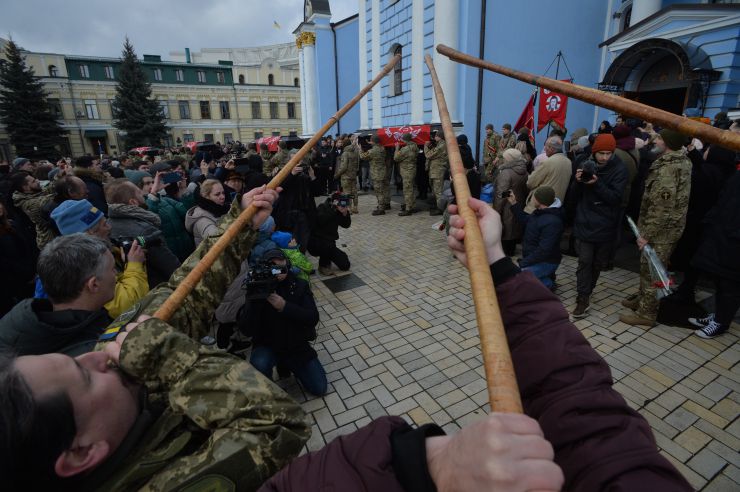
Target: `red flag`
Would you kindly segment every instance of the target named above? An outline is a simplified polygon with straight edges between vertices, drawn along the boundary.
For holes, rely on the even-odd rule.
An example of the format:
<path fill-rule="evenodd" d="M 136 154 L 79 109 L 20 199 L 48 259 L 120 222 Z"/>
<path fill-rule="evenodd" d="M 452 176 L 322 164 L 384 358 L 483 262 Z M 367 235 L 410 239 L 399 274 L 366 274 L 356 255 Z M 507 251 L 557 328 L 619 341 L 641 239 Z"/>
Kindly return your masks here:
<path fill-rule="evenodd" d="M 514 131 L 518 133 L 522 127 L 527 127 L 530 131 L 530 137 L 533 138 L 534 134 L 534 108 L 535 100 L 537 92 L 535 90 L 532 94 L 514 127 Z"/>
<path fill-rule="evenodd" d="M 540 100 L 539 105 L 537 130 L 538 132 L 551 121 L 555 122 L 564 129 L 567 110 L 568 97 L 562 94 L 556 93 L 542 87 L 540 87 Z M 561 82 L 572 82 L 569 80 L 564 80 Z"/>
<path fill-rule="evenodd" d="M 420 145 L 422 145 L 431 139 L 431 127 L 428 125 L 410 126 L 380 128 L 376 131 L 381 141 L 381 145 L 385 147 L 393 146 L 397 143 L 403 143 L 402 138 L 403 134 L 410 133 L 412 137 L 412 141 Z"/>

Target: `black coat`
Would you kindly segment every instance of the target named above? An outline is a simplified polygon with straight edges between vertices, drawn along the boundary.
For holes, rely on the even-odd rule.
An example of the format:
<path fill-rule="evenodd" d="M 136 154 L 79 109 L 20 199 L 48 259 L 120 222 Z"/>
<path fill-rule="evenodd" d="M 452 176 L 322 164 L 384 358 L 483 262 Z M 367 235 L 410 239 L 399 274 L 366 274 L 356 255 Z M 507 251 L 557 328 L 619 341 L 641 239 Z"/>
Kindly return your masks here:
<path fill-rule="evenodd" d="M 522 258 L 519 263 L 521 267 L 525 267 L 540 263 L 559 264 L 562 258 L 560 243 L 564 229 L 563 214 L 561 207 L 555 207 L 543 209 L 535 209 L 530 215 L 524 212 L 521 204 L 511 206 L 516 218 L 525 228 L 524 235 L 522 239 Z"/>
<path fill-rule="evenodd" d="M 255 300 L 247 301 L 239 316 L 239 328 L 244 334 L 252 336 L 254 346 L 264 346 L 273 350 L 279 361 L 287 359 L 294 363 L 301 365 L 316 357 L 316 353 L 309 342 L 316 338 L 316 326 L 319 320 L 319 314 L 313 295 L 307 282 L 289 273 L 285 280 L 278 283 L 275 292 L 286 300 L 283 311 L 279 312 L 265 300 Z"/>
<path fill-rule="evenodd" d="M 627 168 L 615 154 L 604 167 L 595 165 L 598 180 L 592 185 L 587 185 L 576 181 L 573 185 L 574 198 L 577 204 L 573 233 L 578 240 L 597 243 L 615 241 L 621 213 L 622 198 L 629 178 Z"/>
<path fill-rule="evenodd" d="M 338 232 L 338 227 L 349 228 L 351 224 L 351 214 L 344 215 L 331 205 L 330 198 L 326 201 L 318 206 L 316 212 L 316 220 L 315 225 L 312 231 L 312 237 L 318 240 L 335 242 L 339 237 Z"/>
<path fill-rule="evenodd" d="M 0 318 L 17 303 L 24 298 L 33 296 L 33 281 L 36 269 L 35 255 L 28 253 L 35 248 L 35 243 L 28 238 L 11 228 L 11 230 L 0 234 L 0 276 L 3 280 L 0 284 Z"/>
<path fill-rule="evenodd" d="M 740 278 L 740 172 L 735 172 L 724 188 L 718 199 L 716 204 L 705 217 L 701 243 L 692 262 L 694 268 L 738 282 Z"/>
<path fill-rule="evenodd" d="M 103 182 L 104 176 L 97 170 L 85 168 L 75 168 L 74 171 L 75 176 L 79 177 L 85 184 L 88 192 L 87 200 L 94 206 L 103 212 L 106 217 L 108 216 L 108 205 L 105 196 Z"/>

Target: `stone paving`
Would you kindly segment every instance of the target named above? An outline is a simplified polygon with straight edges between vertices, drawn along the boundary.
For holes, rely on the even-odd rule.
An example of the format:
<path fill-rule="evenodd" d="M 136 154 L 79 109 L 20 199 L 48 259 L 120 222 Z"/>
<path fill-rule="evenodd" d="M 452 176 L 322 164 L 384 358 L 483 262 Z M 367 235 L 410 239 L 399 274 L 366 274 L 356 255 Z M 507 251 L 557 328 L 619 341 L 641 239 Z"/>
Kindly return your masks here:
<path fill-rule="evenodd" d="M 398 218 L 398 203 L 386 216 L 369 216 L 375 201 L 371 195 L 360 196 L 360 211 L 349 230 L 340 230 L 339 244 L 350 256 L 353 277 L 327 282 L 312 280 L 321 318 L 315 347 L 326 370 L 331 389 L 323 399 L 306 395 L 291 377 L 278 382 L 310 412 L 314 429 L 306 450 L 316 450 L 336 437 L 353 431 L 379 416 L 393 413 L 417 424 L 435 422 L 451 433 L 489 412 L 477 330 L 467 274 L 446 248 L 444 234 L 430 227 L 440 218 L 423 213 Z M 726 491 L 740 489 L 740 364 L 739 327 L 735 322 L 729 333 L 712 340 L 702 340 L 689 330 L 660 325 L 650 330 L 619 323 L 620 300 L 638 289 L 637 274 L 617 268 L 603 274 L 592 298 L 590 316 L 574 323 L 611 366 L 616 388 L 651 424 L 659 447 L 697 490 Z M 575 259 L 565 256 L 558 273 L 558 294 L 569 311 L 575 306 Z"/>

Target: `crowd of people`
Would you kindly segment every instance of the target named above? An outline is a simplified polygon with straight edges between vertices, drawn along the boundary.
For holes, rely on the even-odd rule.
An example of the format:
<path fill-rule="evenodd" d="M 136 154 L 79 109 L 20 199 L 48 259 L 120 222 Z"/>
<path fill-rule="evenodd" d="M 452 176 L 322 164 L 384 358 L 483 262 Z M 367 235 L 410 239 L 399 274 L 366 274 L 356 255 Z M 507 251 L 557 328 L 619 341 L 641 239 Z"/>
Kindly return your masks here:
<path fill-rule="evenodd" d="M 392 148 L 351 135 L 324 138 L 290 173 L 277 191 L 264 186 L 295 154 L 282 140 L 274 154 L 265 146 L 233 144 L 200 150 L 171 149 L 156 156 L 83 156 L 51 163 L 22 158 L 0 165 L 0 254 L 3 278 L 0 311 L 0 467 L 10 489 L 49 487 L 62 490 L 211 487 L 272 490 L 341 489 L 446 490 L 453 485 L 468 490 L 505 490 L 511 485 L 539 490 L 620 488 L 625 489 L 691 490 L 687 482 L 657 450 L 647 422 L 612 389 L 608 366 L 583 338 L 554 294 L 564 231 L 571 230 L 578 256 L 576 319 L 587 315 L 590 297 L 601 272 L 611 267 L 627 214 L 639 220 L 638 248 L 650 244 L 664 263 L 680 265 L 686 278 L 674 297 L 693 300 L 698 277 L 708 274 L 717 286 L 717 312 L 694 320 L 699 337 L 711 338 L 725 333 L 740 304 L 737 221 L 740 185 L 734 153 L 667 130 L 625 119 L 592 135 L 555 128 L 537 155 L 530 133 L 504 125 L 500 136 L 489 124 L 480 167 L 464 134 L 457 139 L 485 242 L 527 416 L 494 414 L 450 437 L 433 424 L 414 429 L 398 417 L 383 417 L 311 454 L 296 458 L 311 432 L 303 409 L 270 380 L 293 375 L 307 392 L 320 397 L 331 390 L 313 345 L 320 316 L 310 285 L 315 269 L 306 254 L 317 257 L 320 276 L 351 269 L 348 254 L 335 244 L 359 209 L 358 192 L 372 190 L 378 200 L 373 217 L 389 211 L 392 183 L 404 191 L 400 217 L 416 213 L 416 201 L 431 191 L 431 215 L 445 215 L 450 250 L 464 264 L 465 221 L 457 213 L 444 136 L 437 132 L 419 147 L 408 133 Z M 257 209 L 249 228 L 238 233 L 167 322 L 150 317 L 245 209 Z M 638 295 L 623 302 L 635 312 L 620 317 L 625 323 L 653 326 L 658 304 L 648 265 L 644 261 Z M 491 190 L 491 204 L 480 200 L 483 185 Z"/>

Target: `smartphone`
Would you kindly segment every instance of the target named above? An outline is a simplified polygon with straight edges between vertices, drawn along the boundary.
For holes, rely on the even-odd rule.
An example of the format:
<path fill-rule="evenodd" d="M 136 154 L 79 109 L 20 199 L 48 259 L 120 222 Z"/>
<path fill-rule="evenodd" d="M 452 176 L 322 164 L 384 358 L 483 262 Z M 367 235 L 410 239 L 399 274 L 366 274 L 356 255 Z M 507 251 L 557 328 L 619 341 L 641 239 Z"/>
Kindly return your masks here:
<path fill-rule="evenodd" d="M 168 184 L 175 183 L 179 182 L 182 178 L 182 176 L 177 172 L 171 172 L 164 174 L 162 178 L 163 183 Z"/>

